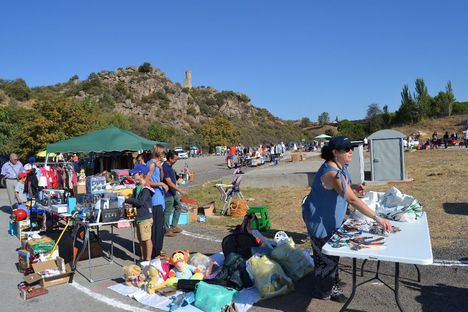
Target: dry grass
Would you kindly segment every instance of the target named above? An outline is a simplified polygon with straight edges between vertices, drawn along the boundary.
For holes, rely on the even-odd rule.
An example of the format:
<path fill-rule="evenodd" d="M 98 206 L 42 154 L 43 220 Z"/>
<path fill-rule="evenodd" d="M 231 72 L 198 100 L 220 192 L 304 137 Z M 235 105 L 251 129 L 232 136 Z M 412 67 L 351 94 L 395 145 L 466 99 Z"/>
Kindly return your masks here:
<path fill-rule="evenodd" d="M 461 126 L 455 126 L 459 123 L 467 119 L 468 119 L 468 114 L 461 115 L 454 115 L 454 116 L 436 119 L 430 119 L 423 121 L 417 123 L 412 125 L 408 125 L 392 128 L 395 130 L 399 131 L 408 136 L 417 131 L 420 131 L 422 136 L 421 139 L 425 140 L 431 137 L 433 132 L 437 132 L 440 138 L 444 135 L 445 131 L 448 131 L 450 135 L 453 132 L 458 132 L 459 135 L 462 135 L 462 131 L 467 127 Z"/>
<path fill-rule="evenodd" d="M 456 243 L 467 236 L 468 223 L 468 149 L 458 148 L 454 149 L 421 151 L 410 152 L 405 154 L 408 177 L 415 180 L 409 183 L 397 183 L 368 187 L 370 191 L 386 191 L 392 184 L 404 193 L 412 195 L 421 201 L 429 217 L 429 223 L 433 246 L 447 246 Z M 308 194 L 310 188 L 299 188 L 263 189 L 243 188 L 243 194 L 250 199 L 249 205 L 267 205 L 273 229 L 271 233 L 281 230 L 291 233 L 299 244 L 307 242 L 306 229 L 301 216 L 300 205 L 302 198 Z M 217 190 L 211 185 L 192 190 L 191 196 L 198 199 L 200 203 L 216 200 L 216 208 L 222 207 Z M 208 226 L 224 230 L 241 223 L 242 218 L 220 217 L 210 218 L 204 226 Z"/>
<path fill-rule="evenodd" d="M 432 241 L 433 246 L 444 246 L 457 243 L 462 238 L 467 238 L 468 222 L 468 149 L 460 148 L 441 150 L 416 151 L 405 154 L 407 174 L 408 177 L 415 180 L 410 183 L 398 183 L 390 184 L 396 187 L 404 193 L 412 195 L 419 199 L 428 215 Z M 387 190 L 389 186 L 373 187 L 374 191 L 383 191 Z"/>

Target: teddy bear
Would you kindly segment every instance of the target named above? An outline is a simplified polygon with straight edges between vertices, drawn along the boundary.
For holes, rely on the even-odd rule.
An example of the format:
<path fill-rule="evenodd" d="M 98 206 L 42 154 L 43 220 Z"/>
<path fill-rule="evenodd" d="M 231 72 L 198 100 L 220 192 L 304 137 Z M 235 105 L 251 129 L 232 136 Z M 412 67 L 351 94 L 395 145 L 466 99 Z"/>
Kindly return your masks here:
<path fill-rule="evenodd" d="M 194 273 L 200 273 L 199 269 L 193 266 L 188 264 L 189 256 L 189 250 L 176 250 L 168 260 L 174 267 L 169 273 L 169 277 L 174 276 L 179 279 L 192 279 Z"/>
<path fill-rule="evenodd" d="M 150 294 L 154 294 L 156 291 L 166 287 L 166 283 L 162 275 L 159 270 L 154 267 L 151 264 L 147 270 L 147 276 L 146 291 Z"/>
<path fill-rule="evenodd" d="M 81 185 L 85 185 L 86 183 L 86 179 L 85 170 L 83 169 L 81 169 L 79 174 L 78 177 L 78 182 L 77 184 Z"/>
<path fill-rule="evenodd" d="M 137 265 L 132 264 L 123 267 L 123 270 L 126 283 L 128 286 L 141 287 L 145 284 L 146 277 L 145 276 L 142 272 L 141 268 Z"/>

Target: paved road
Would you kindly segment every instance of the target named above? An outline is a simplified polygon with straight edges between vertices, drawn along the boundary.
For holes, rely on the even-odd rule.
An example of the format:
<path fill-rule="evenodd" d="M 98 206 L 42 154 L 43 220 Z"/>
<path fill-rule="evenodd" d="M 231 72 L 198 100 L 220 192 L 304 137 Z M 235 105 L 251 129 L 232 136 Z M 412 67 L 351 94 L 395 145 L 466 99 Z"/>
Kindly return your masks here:
<path fill-rule="evenodd" d="M 180 159 L 174 166 L 175 170 L 178 172 L 182 170 L 187 163 L 189 169 L 195 172 L 196 176 L 194 182 L 190 183 L 190 187 L 198 186 L 211 181 L 220 180 L 224 177 L 231 175 L 234 171 L 232 169 L 228 169 L 225 160 L 225 156 L 204 156 L 206 157 L 201 157 L 185 159 Z M 256 168 L 243 167 L 241 171 L 247 172 L 252 170 Z"/>

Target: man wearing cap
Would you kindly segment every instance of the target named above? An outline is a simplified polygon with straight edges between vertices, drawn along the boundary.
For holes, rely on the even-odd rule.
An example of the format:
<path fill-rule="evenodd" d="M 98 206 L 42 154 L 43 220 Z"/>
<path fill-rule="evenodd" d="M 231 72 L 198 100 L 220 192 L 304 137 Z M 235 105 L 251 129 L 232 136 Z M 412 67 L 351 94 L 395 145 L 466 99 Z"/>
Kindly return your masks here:
<path fill-rule="evenodd" d="M 343 295 L 338 276 L 338 267 L 339 257 L 329 256 L 322 254 L 321 250 L 323 246 L 334 233 L 343 223 L 348 204 L 367 216 L 374 219 L 386 231 L 390 231 L 392 227 L 388 220 L 381 218 L 362 201 L 356 195 L 353 191 L 362 192 L 364 186 L 352 184 L 347 166 L 351 162 L 354 147 L 348 138 L 341 136 L 330 139 L 330 143 L 322 148 L 321 156 L 325 161 L 315 175 L 311 191 L 302 204 L 302 210 L 303 218 L 310 236 L 314 257 L 315 264 L 313 288 L 315 297 L 322 299 L 328 299 L 342 303 L 348 299 Z"/>
<path fill-rule="evenodd" d="M 34 156 L 32 156 L 28 158 L 28 163 L 24 165 L 24 171 L 28 171 L 34 168 L 35 169 L 37 169 L 36 163 L 35 165 L 36 160 Z"/>
<path fill-rule="evenodd" d="M 17 154 L 12 153 L 10 156 L 10 160 L 3 165 L 1 169 L 1 175 L 6 177 L 6 186 L 8 194 L 10 205 L 13 207 L 17 202 L 15 194 L 15 187 L 17 180 L 19 174 L 24 171 L 22 163 L 18 159 Z"/>

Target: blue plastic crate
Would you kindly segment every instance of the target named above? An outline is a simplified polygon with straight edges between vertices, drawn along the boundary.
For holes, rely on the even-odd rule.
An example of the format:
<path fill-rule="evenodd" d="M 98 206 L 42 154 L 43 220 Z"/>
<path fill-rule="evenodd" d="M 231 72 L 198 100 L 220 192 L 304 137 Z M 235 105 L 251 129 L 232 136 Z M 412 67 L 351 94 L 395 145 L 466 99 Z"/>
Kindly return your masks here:
<path fill-rule="evenodd" d="M 185 225 L 189 224 L 189 216 L 188 212 L 182 212 L 180 215 L 178 225 Z M 169 219 L 169 223 L 170 225 L 172 224 L 173 214 L 172 214 Z"/>

